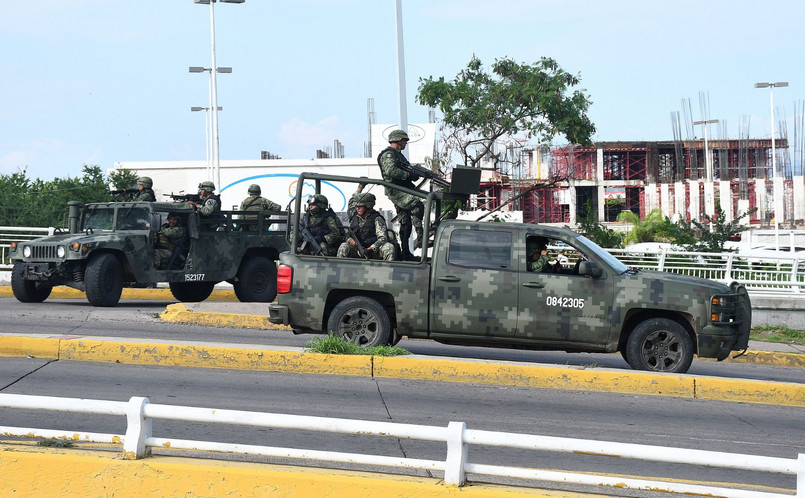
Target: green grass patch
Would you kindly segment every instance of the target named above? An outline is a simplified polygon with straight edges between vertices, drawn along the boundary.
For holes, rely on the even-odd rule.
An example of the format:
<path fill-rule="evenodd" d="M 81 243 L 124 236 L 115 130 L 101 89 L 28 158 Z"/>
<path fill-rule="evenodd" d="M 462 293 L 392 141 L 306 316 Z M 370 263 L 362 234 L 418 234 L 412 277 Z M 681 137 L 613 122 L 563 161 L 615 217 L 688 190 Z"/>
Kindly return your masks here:
<path fill-rule="evenodd" d="M 759 326 L 751 328 L 750 335 L 750 339 L 759 341 L 779 343 L 805 343 L 805 331 L 795 330 L 782 326 Z"/>
<path fill-rule="evenodd" d="M 65 448 L 73 447 L 74 443 L 70 441 L 65 440 L 51 439 L 46 439 L 37 442 L 38 446 L 50 447 Z"/>
<path fill-rule="evenodd" d="M 305 347 L 310 351 L 327 354 L 358 355 L 385 356 L 397 356 L 411 354 L 407 349 L 394 346 L 379 346 L 363 348 L 354 343 L 348 341 L 343 338 L 329 334 L 328 336 L 315 338 L 308 342 Z"/>

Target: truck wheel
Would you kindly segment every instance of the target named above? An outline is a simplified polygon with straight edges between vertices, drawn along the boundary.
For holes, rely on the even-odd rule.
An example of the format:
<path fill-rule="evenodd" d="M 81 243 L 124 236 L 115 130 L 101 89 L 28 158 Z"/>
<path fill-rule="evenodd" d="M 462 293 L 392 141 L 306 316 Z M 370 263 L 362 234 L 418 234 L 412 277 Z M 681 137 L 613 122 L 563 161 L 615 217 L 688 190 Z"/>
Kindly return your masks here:
<path fill-rule="evenodd" d="M 123 273 L 121 265 L 117 258 L 111 254 L 102 254 L 89 261 L 86 268 L 85 277 L 85 289 L 87 298 L 91 305 L 99 307 L 108 307 L 115 306 L 119 301 L 121 295 L 123 284 Z"/>
<path fill-rule="evenodd" d="M 169 285 L 171 292 L 176 299 L 182 302 L 198 302 L 203 301 L 210 296 L 214 288 L 215 282 L 170 282 Z"/>
<path fill-rule="evenodd" d="M 233 285 L 236 296 L 242 302 L 273 302 L 277 294 L 277 270 L 276 263 L 272 260 L 261 256 L 257 256 L 249 259 L 243 263 L 238 273 L 238 279 Z"/>
<path fill-rule="evenodd" d="M 36 303 L 43 302 L 50 294 L 52 289 L 52 285 L 46 282 L 41 282 L 26 280 L 24 279 L 25 271 L 24 264 L 19 262 L 14 264 L 12 271 L 11 283 L 14 296 L 21 302 L 26 303 Z"/>
<path fill-rule="evenodd" d="M 362 347 L 389 345 L 391 337 L 391 327 L 388 315 L 383 306 L 375 300 L 367 297 L 356 296 L 345 299 L 335 306 L 328 320 L 328 331 L 336 336 L 341 337 Z"/>
<path fill-rule="evenodd" d="M 626 348 L 626 358 L 632 368 L 636 370 L 645 370 L 659 372 L 686 373 L 692 363 L 694 352 L 691 337 L 681 325 L 671 319 L 663 318 L 655 318 L 646 320 L 638 325 L 632 332 L 628 340 Z"/>

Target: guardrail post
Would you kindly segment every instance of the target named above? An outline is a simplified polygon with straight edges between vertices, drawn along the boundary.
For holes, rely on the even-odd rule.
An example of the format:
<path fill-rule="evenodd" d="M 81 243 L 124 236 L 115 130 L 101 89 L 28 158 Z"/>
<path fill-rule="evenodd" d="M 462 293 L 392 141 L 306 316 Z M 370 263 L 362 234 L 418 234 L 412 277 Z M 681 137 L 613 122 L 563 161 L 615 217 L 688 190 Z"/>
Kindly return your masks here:
<path fill-rule="evenodd" d="M 661 249 L 658 264 L 657 270 L 660 271 L 664 271 L 664 268 L 666 256 L 666 251 L 665 249 Z"/>
<path fill-rule="evenodd" d="M 152 436 L 152 419 L 144 417 L 144 408 L 149 402 L 149 398 L 145 397 L 133 397 L 129 399 L 127 410 L 127 428 L 124 443 L 124 459 L 140 459 L 150 455 L 151 451 L 150 447 L 146 446 L 146 439 Z"/>
<path fill-rule="evenodd" d="M 465 484 L 465 468 L 468 457 L 467 445 L 464 441 L 464 436 L 467 425 L 463 422 L 455 422 L 451 421 L 448 425 L 447 430 L 447 451 L 445 471 L 445 484 L 450 485 L 461 486 Z"/>
<path fill-rule="evenodd" d="M 796 496 L 800 498 L 805 498 L 805 453 L 798 454 L 797 467 L 797 477 Z"/>

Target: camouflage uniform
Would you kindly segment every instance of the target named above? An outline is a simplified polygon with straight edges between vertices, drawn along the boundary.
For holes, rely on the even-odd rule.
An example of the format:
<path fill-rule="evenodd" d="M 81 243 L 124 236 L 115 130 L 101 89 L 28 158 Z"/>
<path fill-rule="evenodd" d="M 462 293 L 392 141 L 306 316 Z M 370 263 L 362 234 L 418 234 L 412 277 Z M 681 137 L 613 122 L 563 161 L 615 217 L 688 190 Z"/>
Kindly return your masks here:
<path fill-rule="evenodd" d="M 154 191 L 152 190 L 153 182 L 150 177 L 140 177 L 137 182 L 138 190 L 130 193 L 127 197 L 126 200 L 132 201 L 155 202 L 156 200 Z M 139 185 L 144 188 L 139 189 Z"/>
<path fill-rule="evenodd" d="M 395 206 L 400 227 L 400 239 L 404 260 L 410 256 L 408 245 L 412 229 L 416 231 L 416 239 L 413 247 L 421 247 L 423 230 L 422 219 L 424 215 L 424 206 L 420 198 L 399 190 L 392 189 L 387 187 L 385 193 L 387 197 Z M 384 180 L 391 183 L 414 190 L 417 190 L 412 181 L 418 178 L 402 168 L 400 164 L 408 164 L 408 160 L 399 150 L 393 147 L 388 147 L 379 154 L 377 160 Z M 394 130 L 389 135 L 389 143 L 395 143 L 409 140 L 407 134 L 400 130 Z"/>
<path fill-rule="evenodd" d="M 268 199 L 261 197 L 261 190 L 260 186 L 256 184 L 249 185 L 248 191 L 250 195 L 241 202 L 240 211 L 282 211 L 282 207 L 278 204 Z M 257 215 L 242 215 L 240 219 L 251 223 L 240 224 L 244 230 L 250 230 L 251 226 L 257 226 Z M 266 227 L 270 224 L 266 222 L 264 225 Z"/>
<path fill-rule="evenodd" d="M 528 258 L 527 265 L 528 271 L 535 272 L 548 272 L 552 270 L 549 261 L 548 255 L 542 255 L 535 261 L 533 260 L 533 256 L 542 252 L 547 246 L 547 240 L 540 238 L 528 238 L 526 245 L 527 248 L 526 253 Z"/>
<path fill-rule="evenodd" d="M 174 217 L 177 219 L 177 223 L 172 226 L 168 223 L 163 224 L 156 235 L 157 238 L 155 246 L 154 257 L 154 265 L 159 270 L 164 259 L 166 264 L 171 258 L 176 247 L 182 240 L 184 236 L 184 228 L 178 224 L 178 217 Z M 169 220 L 175 216 L 169 216 Z"/>
<path fill-rule="evenodd" d="M 324 195 L 318 194 L 312 197 L 308 204 L 308 209 L 303 217 L 302 222 L 303 227 L 308 229 L 321 247 L 323 255 L 328 256 L 334 256 L 339 245 L 343 240 L 343 227 L 337 216 L 329 206 L 327 198 Z M 302 243 L 301 253 L 311 255 L 316 253 L 311 245 Z"/>
<path fill-rule="evenodd" d="M 204 181 L 199 186 L 199 196 L 203 190 L 209 194 L 198 203 L 192 203 L 196 208 L 196 212 L 202 217 L 208 219 L 201 222 L 201 228 L 216 230 L 220 223 L 220 218 L 221 204 L 219 196 L 213 194 L 215 187 L 214 183 L 210 181 Z"/>
<path fill-rule="evenodd" d="M 366 252 L 368 259 L 381 259 L 387 261 L 395 260 L 396 251 L 394 245 L 387 240 L 387 228 L 385 220 L 381 214 L 373 209 L 375 198 L 372 194 L 356 193 L 349 202 L 356 207 L 361 206 L 367 208 L 363 217 L 357 214 L 350 219 L 350 228 L 355 234 Z M 344 258 L 359 258 L 357 245 L 353 246 L 347 241 L 340 245 L 337 256 Z"/>

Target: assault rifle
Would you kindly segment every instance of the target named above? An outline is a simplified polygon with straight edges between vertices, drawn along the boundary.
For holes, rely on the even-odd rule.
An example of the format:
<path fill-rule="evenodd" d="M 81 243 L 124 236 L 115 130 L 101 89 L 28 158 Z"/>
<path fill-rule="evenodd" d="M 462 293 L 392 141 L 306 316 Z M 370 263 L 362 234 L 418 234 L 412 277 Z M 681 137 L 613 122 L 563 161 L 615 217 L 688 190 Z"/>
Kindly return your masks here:
<path fill-rule="evenodd" d="M 304 251 L 308 244 L 312 248 L 313 254 L 325 256 L 320 244 L 318 243 L 313 235 L 307 227 L 302 227 L 299 231 L 300 235 L 303 237 L 304 241 L 300 247 L 300 250 Z"/>
<path fill-rule="evenodd" d="M 166 193 L 162 195 L 168 197 L 169 197 L 175 201 L 180 202 L 186 202 L 190 201 L 192 202 L 201 203 L 201 197 L 197 194 L 184 194 L 180 192 L 179 194 L 175 194 L 171 192 L 170 194 Z"/>
<path fill-rule="evenodd" d="M 361 243 L 359 239 L 355 233 L 351 228 L 347 228 L 348 233 L 350 237 L 355 241 L 355 246 L 360 257 L 368 260 L 369 259 L 365 249 Z"/>
<path fill-rule="evenodd" d="M 433 183 L 442 188 L 447 188 L 451 185 L 448 181 L 442 178 L 432 171 L 422 166 L 401 161 L 400 164 L 401 168 L 411 173 L 412 181 L 414 176 L 428 179 Z"/>
<path fill-rule="evenodd" d="M 126 194 L 135 193 L 139 191 L 139 188 L 128 188 L 130 189 L 125 189 L 111 190 L 108 192 L 112 195 L 122 195 Z"/>

